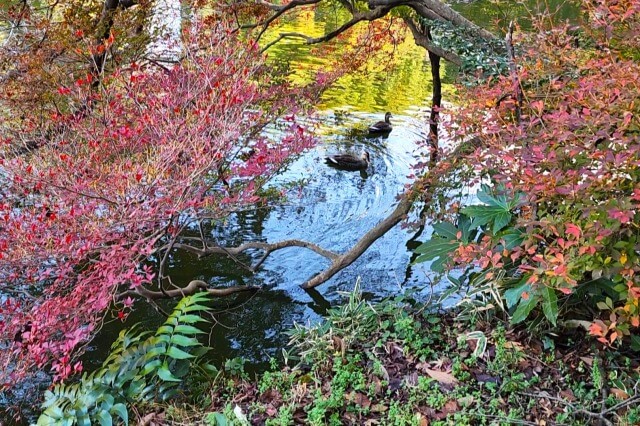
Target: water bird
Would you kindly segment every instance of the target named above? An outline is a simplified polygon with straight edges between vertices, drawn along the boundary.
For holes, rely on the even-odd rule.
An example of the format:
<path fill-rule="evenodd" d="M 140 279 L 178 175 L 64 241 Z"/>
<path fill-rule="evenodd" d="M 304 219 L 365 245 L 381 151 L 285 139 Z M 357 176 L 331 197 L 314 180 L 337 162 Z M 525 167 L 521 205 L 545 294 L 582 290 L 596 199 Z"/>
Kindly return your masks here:
<path fill-rule="evenodd" d="M 326 162 L 331 166 L 348 170 L 362 170 L 368 168 L 370 161 L 370 156 L 367 151 L 363 151 L 360 157 L 352 154 L 339 154 L 325 157 Z"/>
<path fill-rule="evenodd" d="M 390 112 L 386 112 L 384 121 L 380 121 L 372 125 L 368 128 L 370 134 L 371 133 L 386 133 L 391 131 L 392 130 L 392 126 L 390 122 L 390 118 L 392 118 L 392 114 Z"/>

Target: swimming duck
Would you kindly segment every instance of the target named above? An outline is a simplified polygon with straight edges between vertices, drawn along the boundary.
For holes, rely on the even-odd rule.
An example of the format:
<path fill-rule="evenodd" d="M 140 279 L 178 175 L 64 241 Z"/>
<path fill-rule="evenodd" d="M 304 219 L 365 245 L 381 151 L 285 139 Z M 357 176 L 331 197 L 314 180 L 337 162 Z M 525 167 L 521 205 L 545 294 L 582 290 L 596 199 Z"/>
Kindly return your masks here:
<path fill-rule="evenodd" d="M 368 129 L 370 133 L 382 133 L 389 132 L 392 130 L 392 126 L 390 122 L 390 119 L 392 116 L 390 112 L 386 112 L 384 121 L 380 121 L 370 126 Z"/>
<path fill-rule="evenodd" d="M 363 151 L 360 157 L 358 157 L 352 154 L 341 154 L 329 156 L 325 157 L 326 162 L 330 165 L 339 168 L 350 170 L 359 170 L 366 169 L 369 165 L 370 161 L 370 157 L 368 151 Z"/>

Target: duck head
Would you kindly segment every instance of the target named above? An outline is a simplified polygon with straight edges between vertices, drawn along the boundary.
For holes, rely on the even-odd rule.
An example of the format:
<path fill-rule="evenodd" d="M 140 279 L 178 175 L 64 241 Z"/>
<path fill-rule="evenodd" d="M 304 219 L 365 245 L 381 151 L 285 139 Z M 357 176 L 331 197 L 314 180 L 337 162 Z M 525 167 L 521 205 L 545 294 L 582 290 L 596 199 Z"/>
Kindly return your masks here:
<path fill-rule="evenodd" d="M 390 123 L 390 118 L 392 118 L 392 114 L 390 112 L 386 112 L 385 117 L 385 121 L 386 123 Z"/>

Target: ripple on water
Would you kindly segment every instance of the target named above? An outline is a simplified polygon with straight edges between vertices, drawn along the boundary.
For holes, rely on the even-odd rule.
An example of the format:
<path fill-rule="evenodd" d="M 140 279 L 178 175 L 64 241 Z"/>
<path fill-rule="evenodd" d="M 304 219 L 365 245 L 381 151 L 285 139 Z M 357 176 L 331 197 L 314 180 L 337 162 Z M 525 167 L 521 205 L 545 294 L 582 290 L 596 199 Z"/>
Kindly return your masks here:
<path fill-rule="evenodd" d="M 417 142 L 425 140 L 424 123 L 412 118 L 397 114 L 392 120 L 395 129 L 388 135 L 372 137 L 367 134 L 366 127 L 382 118 L 383 114 L 367 114 L 343 111 L 336 113 L 329 113 L 319 130 L 320 140 L 318 145 L 291 164 L 284 173 L 274 179 L 273 185 L 279 185 L 288 181 L 305 180 L 306 184 L 283 206 L 277 207 L 264 219 L 262 237 L 271 242 L 294 238 L 311 241 L 333 251 L 342 252 L 352 247 L 354 243 L 389 214 L 397 203 L 397 198 L 408 181 L 414 164 L 425 152 L 417 152 Z M 354 266 L 340 273 L 329 282 L 329 286 L 341 285 L 352 286 L 355 281 L 354 270 L 366 276 L 363 288 L 373 291 L 387 284 L 391 270 L 395 270 L 393 283 L 404 282 L 405 271 L 410 255 L 405 244 L 411 236 L 410 232 L 394 229 L 373 245 Z M 283 276 L 278 288 L 286 288 L 294 298 L 309 299 L 297 286 L 326 267 L 328 262 L 314 253 L 300 248 L 292 248 L 275 253 L 264 265 L 265 269 L 274 268 Z M 345 152 L 361 153 L 363 149 L 369 151 L 372 165 L 365 172 L 340 170 L 327 166 L 323 160 L 326 155 Z"/>

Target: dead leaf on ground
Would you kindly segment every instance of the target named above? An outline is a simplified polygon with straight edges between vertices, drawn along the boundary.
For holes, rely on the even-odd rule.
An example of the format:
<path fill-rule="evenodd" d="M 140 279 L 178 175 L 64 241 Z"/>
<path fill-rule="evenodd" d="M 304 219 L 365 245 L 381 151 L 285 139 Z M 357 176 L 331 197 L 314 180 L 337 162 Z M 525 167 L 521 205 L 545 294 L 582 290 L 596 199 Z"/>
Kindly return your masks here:
<path fill-rule="evenodd" d="M 459 411 L 460 407 L 457 401 L 455 400 L 449 400 L 444 406 L 442 410 L 444 412 L 448 414 L 453 413 Z"/>
<path fill-rule="evenodd" d="M 375 404 L 371 406 L 371 411 L 375 413 L 383 413 L 387 411 L 388 409 L 388 407 L 386 405 L 382 404 Z"/>
<path fill-rule="evenodd" d="M 410 387 L 416 387 L 418 384 L 418 377 L 419 379 L 418 372 L 414 371 L 410 373 L 406 375 L 405 374 L 404 380 L 405 384 Z"/>
<path fill-rule="evenodd" d="M 430 377 L 443 384 L 454 385 L 458 383 L 458 381 L 452 374 L 447 372 L 428 369 L 425 369 L 425 371 Z"/>
<path fill-rule="evenodd" d="M 418 417 L 419 423 L 420 426 L 428 426 L 430 423 L 428 419 L 424 416 L 418 413 Z"/>
<path fill-rule="evenodd" d="M 588 366 L 592 366 L 593 362 L 593 357 L 580 357 L 581 360 Z"/>
<path fill-rule="evenodd" d="M 616 388 L 611 388 L 610 391 L 617 399 L 621 400 L 625 400 L 629 398 L 629 395 L 624 391 L 620 389 Z"/>
<path fill-rule="evenodd" d="M 569 402 L 572 402 L 576 400 L 575 396 L 570 388 L 566 390 L 563 390 L 559 392 L 559 394 L 561 397 Z"/>
<path fill-rule="evenodd" d="M 274 408 L 271 404 L 269 404 L 266 409 L 266 413 L 269 417 L 273 417 L 277 415 L 278 414 L 278 410 Z"/>
<path fill-rule="evenodd" d="M 462 397 L 458 399 L 459 404 L 464 407 L 468 407 L 472 405 L 475 401 L 474 397 L 469 395 L 469 396 Z"/>
<path fill-rule="evenodd" d="M 479 374 L 475 374 L 475 376 L 476 380 L 480 383 L 491 383 L 500 384 L 502 380 L 500 377 L 490 375 L 482 373 L 477 373 Z"/>
<path fill-rule="evenodd" d="M 523 350 L 523 346 L 521 343 L 513 341 L 509 341 L 504 343 L 504 347 L 507 348 L 511 348 L 521 351 Z"/>
<path fill-rule="evenodd" d="M 359 392 L 351 392 L 347 394 L 346 393 L 345 397 L 348 402 L 354 403 L 359 406 L 363 408 L 367 409 L 371 406 L 371 402 L 369 398 L 364 394 Z"/>

